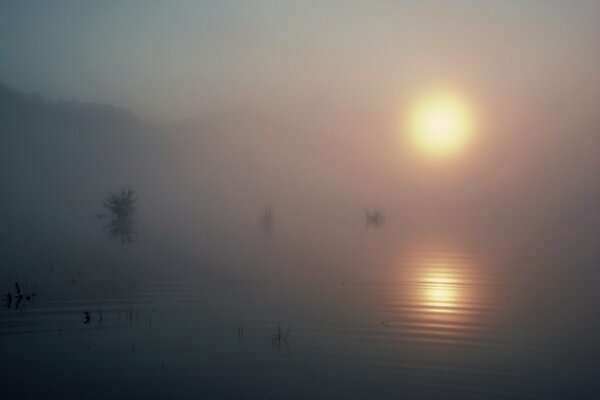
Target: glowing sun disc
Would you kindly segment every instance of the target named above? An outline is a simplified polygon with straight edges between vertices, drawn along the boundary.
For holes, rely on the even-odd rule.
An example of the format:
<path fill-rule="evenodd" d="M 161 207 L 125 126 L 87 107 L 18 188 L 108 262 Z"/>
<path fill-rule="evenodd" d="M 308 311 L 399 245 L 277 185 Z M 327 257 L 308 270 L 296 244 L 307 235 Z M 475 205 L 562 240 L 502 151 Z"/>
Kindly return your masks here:
<path fill-rule="evenodd" d="M 408 130 L 414 144 L 423 151 L 435 155 L 446 155 L 453 154 L 464 148 L 471 135 L 473 127 L 473 119 L 471 111 L 466 102 L 458 96 L 447 93 L 441 93 L 427 96 L 417 103 L 411 113 L 408 123 Z"/>

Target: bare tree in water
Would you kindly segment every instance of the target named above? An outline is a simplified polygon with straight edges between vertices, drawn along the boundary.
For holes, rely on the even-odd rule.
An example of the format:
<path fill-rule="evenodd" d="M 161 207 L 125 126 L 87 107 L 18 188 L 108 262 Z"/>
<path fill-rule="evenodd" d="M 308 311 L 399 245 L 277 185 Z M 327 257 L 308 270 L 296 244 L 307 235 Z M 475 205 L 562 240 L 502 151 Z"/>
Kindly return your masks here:
<path fill-rule="evenodd" d="M 108 211 L 109 215 L 99 214 L 98 218 L 108 218 L 108 222 L 105 224 L 104 228 L 110 238 L 119 238 L 123 244 L 132 243 L 136 234 L 134 229 L 135 219 L 135 215 L 137 210 L 136 203 L 138 199 L 134 196 L 135 192 L 128 187 L 124 187 L 119 193 L 109 193 L 103 204 L 104 209 Z"/>
<path fill-rule="evenodd" d="M 262 230 L 265 235 L 265 236 L 269 237 L 272 235 L 273 231 L 273 209 L 271 205 L 267 205 L 261 217 L 260 221 Z"/>
<path fill-rule="evenodd" d="M 365 228 L 372 228 L 370 227 L 376 228 L 380 226 L 384 223 L 384 217 L 382 213 L 380 211 L 376 210 L 365 210 Z"/>

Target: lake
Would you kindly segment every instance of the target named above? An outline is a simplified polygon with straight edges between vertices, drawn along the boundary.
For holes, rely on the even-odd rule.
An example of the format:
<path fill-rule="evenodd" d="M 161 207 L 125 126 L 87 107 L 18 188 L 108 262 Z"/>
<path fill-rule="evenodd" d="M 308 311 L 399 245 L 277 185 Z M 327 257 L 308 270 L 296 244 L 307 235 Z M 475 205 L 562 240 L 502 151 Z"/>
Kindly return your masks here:
<path fill-rule="evenodd" d="M 48 262 L 43 254 L 33 257 L 25 270 L 9 270 L 1 276 L 3 292 L 13 292 L 12 303 L 5 300 L 0 316 L 1 373 L 7 398 L 25 398 L 122 399 L 180 398 L 185 399 L 325 399 L 406 398 L 411 399 L 596 398 L 600 390 L 600 318 L 593 274 L 575 275 L 568 272 L 595 262 L 594 253 L 580 255 L 572 264 L 551 247 L 546 254 L 530 253 L 533 243 L 511 252 L 500 246 L 459 246 L 462 239 L 440 240 L 444 235 L 423 235 L 415 240 L 390 227 L 358 229 L 348 242 L 318 246 L 293 243 L 285 231 L 269 237 L 247 235 L 247 247 L 217 256 L 227 246 L 215 247 L 211 242 L 224 240 L 206 235 L 198 238 L 198 259 L 190 263 L 190 269 L 176 267 L 164 261 L 143 259 L 143 240 L 111 255 L 111 261 L 95 258 L 68 268 L 59 261 Z M 15 302 L 15 281 L 26 296 L 35 290 L 35 297 Z M 423 239 L 437 237 L 430 243 Z"/>

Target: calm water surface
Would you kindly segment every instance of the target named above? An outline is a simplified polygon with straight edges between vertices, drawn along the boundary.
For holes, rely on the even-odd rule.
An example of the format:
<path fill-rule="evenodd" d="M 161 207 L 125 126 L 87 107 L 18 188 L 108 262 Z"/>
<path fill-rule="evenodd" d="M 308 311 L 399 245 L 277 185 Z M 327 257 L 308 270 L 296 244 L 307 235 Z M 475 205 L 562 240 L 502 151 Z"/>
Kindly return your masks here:
<path fill-rule="evenodd" d="M 30 272 L 22 290 L 38 291 L 31 301 L 5 303 L 0 315 L 0 368 L 5 398 L 101 398 L 328 399 L 405 398 L 409 399 L 568 398 L 596 398 L 600 392 L 600 343 L 596 304 L 583 284 L 580 290 L 564 290 L 577 284 L 526 273 L 505 259 L 461 252 L 428 249 L 391 251 L 369 266 L 369 256 L 361 256 L 356 266 L 364 273 L 335 277 L 316 274 L 314 279 L 282 278 L 288 274 L 203 279 L 197 274 L 175 279 L 139 279 L 108 266 L 67 273 L 58 266 Z M 11 291 L 18 274 L 2 276 L 3 292 Z M 328 260 L 315 267 L 326 268 Z M 363 271 L 373 269 L 372 276 Z"/>

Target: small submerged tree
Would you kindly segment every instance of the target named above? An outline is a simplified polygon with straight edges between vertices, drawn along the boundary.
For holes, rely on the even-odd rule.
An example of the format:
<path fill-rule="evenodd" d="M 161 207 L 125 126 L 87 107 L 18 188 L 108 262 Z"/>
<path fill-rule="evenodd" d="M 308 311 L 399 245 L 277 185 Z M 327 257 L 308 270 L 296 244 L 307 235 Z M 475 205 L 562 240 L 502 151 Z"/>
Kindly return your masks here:
<path fill-rule="evenodd" d="M 126 187 L 121 189 L 120 193 L 110 193 L 106 200 L 104 202 L 104 206 L 111 214 L 113 218 L 129 218 L 136 214 L 136 204 L 137 198 L 134 197 L 135 192 L 128 187 Z"/>
<path fill-rule="evenodd" d="M 260 222 L 263 233 L 266 237 L 270 237 L 273 233 L 273 207 L 269 204 L 265 206 L 265 209 L 260 219 Z"/>
<path fill-rule="evenodd" d="M 377 228 L 384 224 L 384 216 L 380 211 L 376 210 L 365 210 L 365 228 Z"/>
<path fill-rule="evenodd" d="M 110 238 L 120 238 L 121 242 L 125 244 L 133 242 L 136 233 L 134 229 L 135 217 L 137 210 L 136 204 L 138 199 L 134 195 L 136 193 L 127 186 L 121 189 L 120 193 L 109 193 L 103 204 L 104 209 L 108 211 L 109 215 L 100 214 L 98 218 L 109 218 L 104 227 Z"/>

